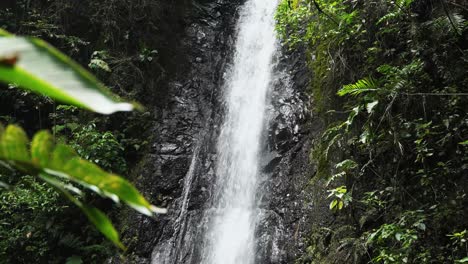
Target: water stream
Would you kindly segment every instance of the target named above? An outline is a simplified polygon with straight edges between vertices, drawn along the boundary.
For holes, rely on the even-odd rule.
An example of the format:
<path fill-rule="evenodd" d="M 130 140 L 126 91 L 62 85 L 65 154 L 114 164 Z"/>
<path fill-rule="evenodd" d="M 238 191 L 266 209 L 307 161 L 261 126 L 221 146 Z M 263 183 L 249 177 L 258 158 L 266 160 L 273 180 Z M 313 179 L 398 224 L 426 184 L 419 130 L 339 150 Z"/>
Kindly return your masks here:
<path fill-rule="evenodd" d="M 265 127 L 265 110 L 268 103 L 267 96 L 271 81 L 273 56 L 276 49 L 276 39 L 274 27 L 274 14 L 277 4 L 277 0 L 247 0 L 240 12 L 240 16 L 237 26 L 237 36 L 232 67 L 225 74 L 226 79 L 224 88 L 226 113 L 217 145 L 218 160 L 216 167 L 217 180 L 213 200 L 213 206 L 210 210 L 209 230 L 206 235 L 202 263 L 213 264 L 249 264 L 254 263 L 255 255 L 255 229 L 258 211 L 258 206 L 256 202 L 257 187 L 259 179 L 259 153 L 261 149 L 261 140 Z"/>

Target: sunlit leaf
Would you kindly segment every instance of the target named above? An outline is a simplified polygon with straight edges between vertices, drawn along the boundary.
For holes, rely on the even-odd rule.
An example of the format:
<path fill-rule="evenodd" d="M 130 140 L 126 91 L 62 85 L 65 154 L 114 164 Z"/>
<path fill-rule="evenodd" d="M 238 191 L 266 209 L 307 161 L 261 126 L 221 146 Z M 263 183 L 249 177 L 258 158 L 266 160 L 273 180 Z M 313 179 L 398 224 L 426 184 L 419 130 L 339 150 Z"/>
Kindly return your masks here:
<path fill-rule="evenodd" d="M 90 73 L 78 64 L 56 49 L 40 39 L 32 38 L 9 36 L 5 36 L 6 33 L 2 31 L 0 39 L 0 59 L 9 62 L 0 64 L 0 81 L 8 83 L 13 83 L 21 87 L 43 94 L 60 101 L 71 104 L 104 114 L 109 114 L 118 111 L 129 111 L 133 109 L 133 104 L 120 102 Z"/>
<path fill-rule="evenodd" d="M 358 166 L 356 162 L 352 160 L 348 159 L 344 160 L 335 165 L 335 168 L 339 170 L 346 171 L 348 171 L 357 167 Z"/>
<path fill-rule="evenodd" d="M 371 78 L 366 78 L 359 80 L 355 83 L 346 85 L 336 93 L 340 96 L 349 95 L 347 94 L 356 96 L 362 93 L 377 90 L 377 85 L 375 81 Z"/>
<path fill-rule="evenodd" d="M 468 263 L 468 257 L 465 257 L 465 258 L 458 260 L 456 260 L 456 263 Z"/>
<path fill-rule="evenodd" d="M 338 210 L 341 210 L 342 209 L 344 205 L 343 201 L 340 200 L 338 203 Z"/>

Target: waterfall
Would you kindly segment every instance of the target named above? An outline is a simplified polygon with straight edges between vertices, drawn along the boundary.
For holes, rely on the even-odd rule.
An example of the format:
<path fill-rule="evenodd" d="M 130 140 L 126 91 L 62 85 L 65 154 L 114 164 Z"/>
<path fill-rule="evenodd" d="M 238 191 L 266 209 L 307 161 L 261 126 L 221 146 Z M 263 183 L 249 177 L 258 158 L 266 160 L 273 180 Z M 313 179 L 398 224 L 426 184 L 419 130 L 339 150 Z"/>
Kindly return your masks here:
<path fill-rule="evenodd" d="M 277 0 L 247 0 L 240 12 L 240 16 L 237 26 L 237 36 L 232 67 L 225 73 L 225 98 L 226 114 L 217 143 L 218 159 L 216 169 L 217 181 L 214 188 L 213 207 L 209 210 L 209 229 L 206 235 L 204 248 L 202 253 L 203 263 L 224 264 L 238 263 L 249 264 L 254 263 L 255 255 L 255 229 L 258 210 L 256 201 L 257 187 L 259 176 L 259 153 L 262 146 L 261 141 L 264 129 L 264 119 L 268 92 L 271 81 L 273 56 L 276 49 L 276 43 L 274 15 L 277 4 Z"/>

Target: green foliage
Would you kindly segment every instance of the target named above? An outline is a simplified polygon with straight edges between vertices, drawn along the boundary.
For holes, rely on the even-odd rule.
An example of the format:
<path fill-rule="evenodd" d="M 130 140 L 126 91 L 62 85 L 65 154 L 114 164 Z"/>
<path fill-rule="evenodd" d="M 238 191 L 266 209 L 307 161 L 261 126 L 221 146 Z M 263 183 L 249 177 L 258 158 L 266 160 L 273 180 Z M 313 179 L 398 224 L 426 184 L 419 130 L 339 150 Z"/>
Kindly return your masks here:
<path fill-rule="evenodd" d="M 94 262 L 98 258 L 109 256 L 109 252 L 105 248 L 98 234 L 85 226 L 72 227 L 80 217 L 61 199 L 60 194 L 47 184 L 32 176 L 20 177 L 7 171 L 1 170 L 0 180 L 14 182 L 10 189 L 0 191 L 0 263 L 63 263 L 67 254 L 87 255 L 86 262 Z M 48 247 L 52 243 L 56 247 Z"/>
<path fill-rule="evenodd" d="M 80 127 L 78 125 L 71 123 L 67 123 L 66 125 L 71 128 L 72 134 L 71 145 L 77 152 L 80 156 L 95 163 L 105 170 L 114 171 L 117 173 L 125 173 L 127 170 L 127 165 L 125 160 L 123 157 L 124 148 L 112 132 L 108 131 L 103 133 L 97 130 L 96 124 L 91 122 L 87 125 Z"/>
<path fill-rule="evenodd" d="M 369 234 L 367 242 L 370 246 L 376 248 L 376 257 L 372 260 L 378 263 L 411 263 L 410 260 L 417 260 L 423 263 L 427 263 L 428 261 L 425 250 L 419 249 L 416 245 L 420 236 L 422 236 L 426 230 L 426 217 L 423 211 L 407 211 L 399 219 L 396 223 L 392 223 L 384 224 Z"/>
<path fill-rule="evenodd" d="M 136 210 L 147 215 L 165 211 L 150 204 L 129 182 L 117 175 L 106 172 L 96 165 L 79 157 L 72 148 L 64 144 L 56 144 L 52 135 L 46 131 L 37 132 L 30 143 L 26 134 L 19 126 L 10 125 L 5 129 L 0 125 L 0 164 L 9 169 L 15 168 L 26 174 L 37 176 L 60 192 L 78 207 L 96 227 L 100 232 L 121 249 L 125 248 L 121 242 L 118 233 L 107 216 L 98 209 L 82 202 L 82 192 L 75 184 L 93 191 L 116 202 L 123 201 Z M 110 113 L 120 110 L 132 110 L 132 105 L 125 103 L 118 103 L 97 79 L 72 60 L 40 39 L 15 37 L 2 30 L 0 34 L 0 80 L 47 95 L 59 100 L 102 113 Z M 124 151 L 111 132 L 107 132 L 102 135 L 92 130 L 92 125 L 75 134 L 74 139 L 80 153 L 107 167 L 116 167 L 120 170 L 125 171 L 125 163 L 117 151 Z M 112 155 L 116 155 L 118 164 L 113 164 Z M 105 64 L 94 61 L 97 66 Z M 103 54 L 95 52 L 96 56 Z M 9 186 L 2 182 L 2 186 Z"/>
<path fill-rule="evenodd" d="M 154 58 L 158 55 L 158 51 L 156 50 L 151 50 L 147 48 L 144 48 L 141 52 L 139 56 L 140 63 L 141 62 L 152 62 Z"/>
<path fill-rule="evenodd" d="M 349 193 L 345 186 L 339 186 L 339 187 L 329 190 L 330 194 L 329 194 L 328 198 L 332 198 L 332 201 L 329 206 L 330 210 L 338 211 L 348 206 L 352 201 L 352 197 L 351 193 Z"/>
<path fill-rule="evenodd" d="M 336 184 L 330 191 L 330 209 L 339 213 L 340 221 L 334 226 L 353 223 L 361 228 L 341 240 L 355 239 L 367 241 L 365 253 L 358 262 L 389 263 L 454 263 L 465 261 L 467 254 L 466 243 L 454 238 L 454 234 L 460 235 L 466 228 L 466 176 L 468 123 L 466 121 L 468 48 L 466 42 L 468 9 L 454 3 L 403 0 L 392 2 L 313 0 L 289 6 L 286 0 L 280 6 L 277 16 L 291 15 L 301 8 L 308 8 L 310 14 L 302 17 L 298 26 L 284 17 L 277 18 L 278 30 L 283 37 L 283 42 L 290 45 L 289 35 L 301 40 L 293 42 L 306 44 L 308 63 L 313 73 L 311 91 L 315 110 L 328 126 L 322 135 L 320 143 L 315 146 L 313 158 L 318 164 L 319 175 L 328 179 L 327 185 Z M 327 252 L 339 251 L 340 247 L 338 242 L 335 248 L 325 248 L 325 252 L 313 253 L 326 263 L 335 261 Z M 353 190 L 348 209 L 340 211 L 340 201 L 349 191 Z"/>
<path fill-rule="evenodd" d="M 24 178 L 11 189 L 0 192 L 0 210 L 3 220 L 0 228 L 0 259 L 9 260 L 16 258 L 18 262 L 22 258 L 27 259 L 27 256 L 9 256 L 14 254 L 13 249 L 23 248 L 25 252 L 36 255 L 41 256 L 45 255 L 47 250 L 44 246 L 44 234 L 36 233 L 39 227 L 33 223 L 21 224 L 25 222 L 20 220 L 15 213 L 19 211 L 24 212 L 22 217 L 35 215 L 31 213 L 41 211 L 43 215 L 51 216 L 64 209 L 55 205 L 59 198 L 59 194 L 45 184 L 36 182 L 33 177 L 28 176 Z M 44 223 L 44 219 L 35 219 L 36 222 Z"/>
<path fill-rule="evenodd" d="M 109 59 L 109 54 L 105 51 L 94 51 L 91 57 L 90 63 L 88 65 L 89 68 L 94 71 L 98 73 L 105 72 L 109 73 L 112 71 L 110 67 L 106 61 L 107 60 Z"/>
<path fill-rule="evenodd" d="M 275 17 L 277 22 L 276 29 L 279 35 L 283 42 L 291 47 L 293 47 L 305 40 L 301 37 L 302 29 L 307 22 L 311 15 L 311 13 L 308 6 L 299 5 L 299 1 L 281 1 L 277 10 Z"/>
<path fill-rule="evenodd" d="M 164 23 L 171 23 L 172 18 L 166 22 L 165 15 L 157 16 L 166 10 L 173 14 L 172 8 L 159 8 L 161 1 L 120 2 L 109 1 L 104 4 L 91 1 L 72 2 L 68 1 L 39 1 L 20 0 L 16 1 L 3 1 L 0 10 L 0 27 L 15 33 L 19 36 L 24 35 L 44 39 L 85 67 L 94 59 L 100 59 L 110 67 L 111 73 L 95 67 L 90 69 L 111 90 L 126 98 L 133 98 L 147 103 L 164 102 L 165 90 L 159 85 L 168 67 L 159 65 L 159 56 L 152 54 L 153 59 L 151 63 L 147 60 L 140 62 L 139 56 L 146 47 L 157 48 L 165 51 L 161 55 L 175 54 L 174 41 L 163 34 L 154 35 L 155 25 L 160 25 L 160 20 Z M 73 107 L 61 105 L 57 107 L 50 98 L 19 89 L 17 85 L 11 84 L 6 85 L 0 84 L 0 122 L 19 125 L 24 128 L 28 135 L 45 128 L 52 130 L 57 142 L 69 142 L 73 145 L 74 138 L 73 134 L 92 123 L 96 124 L 95 132 L 102 135 L 110 131 L 125 151 L 117 150 L 117 144 L 112 144 L 114 150 L 123 155 L 108 161 L 102 160 L 105 152 L 97 150 L 101 165 L 107 163 L 113 168 L 105 168 L 109 172 L 123 173 L 124 167 L 120 161 L 124 156 L 128 167 L 133 167 L 146 152 L 147 144 L 152 136 L 148 128 L 152 125 L 153 117 L 147 112 L 143 114 L 134 112 L 112 116 L 98 115 Z M 110 256 L 96 253 L 103 251 L 115 251 L 111 254 L 118 254 L 112 244 L 105 241 L 80 211 L 72 206 L 65 213 L 54 216 L 55 221 L 53 226 L 62 226 L 59 231 L 54 231 L 54 239 L 43 240 L 44 250 L 51 252 L 43 260 L 30 252 L 30 259 L 23 261 L 7 260 L 7 263 L 65 263 L 67 258 L 75 256 L 84 263 L 102 263 Z M 118 216 L 121 206 L 114 206 L 111 201 L 102 198 L 84 189 L 80 200 L 97 207 L 118 220 L 123 218 Z M 0 179 L 0 193 L 5 187 L 14 188 L 16 184 L 15 178 Z M 47 234 L 47 239 L 51 236 L 45 222 L 37 222 L 38 233 Z M 24 215 L 19 211 L 14 214 L 19 223 L 25 223 L 34 217 Z M 16 255 L 24 255 L 24 248 L 11 246 Z M 61 247 L 62 235 L 65 242 L 74 245 L 66 248 Z M 134 176 L 134 170 L 127 170 L 129 180 Z M 67 199 L 59 199 L 58 203 L 67 205 Z M 9 216 L 0 216 L 0 223 L 6 220 Z M 42 211 L 36 211 L 38 218 L 42 215 Z M 17 179 L 21 179 L 22 175 L 16 175 Z M 83 153 L 89 150 L 86 145 Z"/>

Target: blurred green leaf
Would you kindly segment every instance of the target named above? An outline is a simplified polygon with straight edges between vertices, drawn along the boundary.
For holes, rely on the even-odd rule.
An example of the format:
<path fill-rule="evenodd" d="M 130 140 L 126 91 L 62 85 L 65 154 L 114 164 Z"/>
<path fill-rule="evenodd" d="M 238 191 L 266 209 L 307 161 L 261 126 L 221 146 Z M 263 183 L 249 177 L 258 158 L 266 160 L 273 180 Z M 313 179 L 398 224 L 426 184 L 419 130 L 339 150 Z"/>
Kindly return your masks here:
<path fill-rule="evenodd" d="M 29 141 L 26 134 L 20 127 L 13 125 L 9 125 L 2 134 L 0 138 L 0 158 L 20 162 L 26 162 L 30 161 L 30 158 L 27 145 L 28 145 Z"/>
<path fill-rule="evenodd" d="M 0 37 L 7 36 L 11 36 L 12 34 L 5 30 L 0 28 Z"/>
<path fill-rule="evenodd" d="M 53 136 L 47 131 L 43 130 L 35 134 L 31 144 L 31 154 L 32 162 L 38 166 L 47 166 L 53 149 Z"/>
<path fill-rule="evenodd" d="M 45 181 L 61 191 L 86 214 L 90 221 L 109 239 L 122 248 L 124 247 L 120 242 L 117 233 L 108 218 L 101 212 L 97 209 L 83 204 L 68 191 L 71 191 L 79 196 L 82 192 L 72 185 L 64 183 L 63 179 L 70 180 L 94 191 L 101 195 L 113 199 L 116 203 L 120 200 L 126 203 L 137 211 L 150 216 L 154 213 L 165 213 L 165 209 L 158 208 L 150 204 L 138 191 L 131 183 L 117 175 L 106 172 L 96 165 L 79 157 L 72 148 L 64 144 L 59 144 L 55 145 L 53 137 L 48 131 L 39 131 L 33 138 L 30 150 L 28 150 L 29 141 L 25 133 L 22 128 L 14 125 L 9 125 L 5 130 L 0 125 L 0 162 L 21 169 L 22 171 L 31 175 L 38 175 Z"/>
<path fill-rule="evenodd" d="M 115 96 L 111 94 L 105 86 L 101 83 L 90 73 L 78 64 L 56 49 L 44 41 L 36 38 L 18 37 L 8 35 L 5 31 L 0 31 L 0 62 L 0 81 L 8 83 L 13 83 L 19 86 L 39 93 L 48 96 L 57 100 L 94 111 L 103 114 L 109 114 L 118 111 L 130 111 L 134 108 L 133 104 L 120 102 Z"/>

